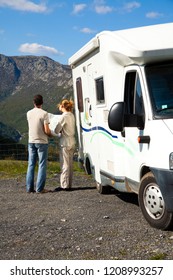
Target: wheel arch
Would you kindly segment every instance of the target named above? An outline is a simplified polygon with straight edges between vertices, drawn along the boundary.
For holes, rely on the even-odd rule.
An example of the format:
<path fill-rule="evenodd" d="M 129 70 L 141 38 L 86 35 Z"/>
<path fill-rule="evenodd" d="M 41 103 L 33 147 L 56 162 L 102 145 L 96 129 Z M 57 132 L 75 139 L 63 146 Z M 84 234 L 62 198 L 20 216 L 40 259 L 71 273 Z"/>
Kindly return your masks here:
<path fill-rule="evenodd" d="M 150 171 L 151 173 L 151 170 L 148 166 L 144 165 L 144 167 L 143 165 L 140 171 L 140 182 L 141 180 L 145 174 L 149 173 Z"/>
<path fill-rule="evenodd" d="M 92 172 L 93 166 L 91 158 L 89 154 L 86 154 L 84 158 L 84 166 L 86 174 L 90 175 L 94 172 Z"/>

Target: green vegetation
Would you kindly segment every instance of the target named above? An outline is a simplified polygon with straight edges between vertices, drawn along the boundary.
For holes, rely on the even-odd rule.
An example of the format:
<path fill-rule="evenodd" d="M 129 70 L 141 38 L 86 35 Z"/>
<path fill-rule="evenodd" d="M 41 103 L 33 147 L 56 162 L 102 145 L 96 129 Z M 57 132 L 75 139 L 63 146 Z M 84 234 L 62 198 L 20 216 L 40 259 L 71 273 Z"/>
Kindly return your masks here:
<path fill-rule="evenodd" d="M 12 178 L 21 177 L 26 175 L 27 167 L 27 161 L 8 160 L 0 160 L 0 178 L 3 179 L 8 178 Z M 49 178 L 60 172 L 60 166 L 59 162 L 56 162 L 48 161 L 48 164 L 47 175 Z M 77 162 L 74 162 L 74 172 L 83 172 L 84 174 L 84 171 L 80 169 Z"/>
<path fill-rule="evenodd" d="M 6 125 L 5 132 L 2 136 L 2 126 L 0 129 L 0 142 L 7 143 L 7 142 L 11 143 L 18 141 L 13 139 L 14 135 L 13 134 L 12 128 L 19 132 L 21 136 L 20 144 L 26 145 L 28 140 L 28 126 L 26 116 L 27 111 L 33 108 L 33 96 L 36 94 L 41 94 L 44 100 L 43 109 L 53 114 L 60 113 L 56 105 L 64 98 L 73 98 L 72 76 L 71 67 L 67 65 L 63 65 L 45 56 L 13 56 L 8 57 L 0 54 L 0 72 L 2 72 L 0 90 L 0 119 L 2 124 Z M 19 160 L 23 160 L 23 158 L 14 158 Z M 5 134 L 9 135 L 4 139 Z"/>
<path fill-rule="evenodd" d="M 13 95 L 3 101 L 0 102 L 0 116 L 1 122 L 5 124 L 10 126 L 18 131 L 19 131 L 22 136 L 22 140 L 19 142 L 22 144 L 26 144 L 28 139 L 28 126 L 26 116 L 27 111 L 33 108 L 33 97 L 35 93 L 40 94 L 42 94 L 44 99 L 43 109 L 51 113 L 55 114 L 59 113 L 59 112 L 56 105 L 60 102 L 63 97 L 63 96 L 67 96 L 67 98 L 69 98 L 73 96 L 72 90 L 67 93 L 66 90 L 61 87 L 57 87 L 56 89 L 52 89 L 49 93 L 49 96 L 41 87 L 40 89 L 35 87 L 35 91 L 33 93 L 33 89 L 29 89 L 25 88 L 25 89 L 20 91 L 20 92 Z"/>
<path fill-rule="evenodd" d="M 166 259 L 167 254 L 166 256 L 166 254 L 161 252 L 162 253 L 158 253 L 154 255 L 149 259 L 151 260 L 162 260 Z"/>

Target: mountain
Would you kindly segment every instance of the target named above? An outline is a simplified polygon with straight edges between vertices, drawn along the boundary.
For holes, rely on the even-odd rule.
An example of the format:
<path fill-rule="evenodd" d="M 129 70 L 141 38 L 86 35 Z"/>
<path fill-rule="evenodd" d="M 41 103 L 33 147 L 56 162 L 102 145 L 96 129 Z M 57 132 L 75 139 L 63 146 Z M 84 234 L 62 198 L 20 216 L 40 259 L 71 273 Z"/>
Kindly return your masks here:
<path fill-rule="evenodd" d="M 21 137 L 20 133 L 15 129 L 8 126 L 0 122 L 0 131 L 1 143 L 6 143 L 10 142 L 11 143 L 15 143 L 19 142 L 19 141 Z"/>
<path fill-rule="evenodd" d="M 63 65 L 45 56 L 10 56 L 0 55 L 0 122 L 6 125 L 13 128 L 21 134 L 23 141 L 27 139 L 28 128 L 26 118 L 26 112 L 33 107 L 33 96 L 37 94 L 41 94 L 44 100 L 43 109 L 44 109 L 51 113 L 58 113 L 56 106 L 62 98 L 73 98 L 72 77 L 71 68 L 67 65 Z M 1 133 L 1 127 L 0 129 L 0 135 Z"/>

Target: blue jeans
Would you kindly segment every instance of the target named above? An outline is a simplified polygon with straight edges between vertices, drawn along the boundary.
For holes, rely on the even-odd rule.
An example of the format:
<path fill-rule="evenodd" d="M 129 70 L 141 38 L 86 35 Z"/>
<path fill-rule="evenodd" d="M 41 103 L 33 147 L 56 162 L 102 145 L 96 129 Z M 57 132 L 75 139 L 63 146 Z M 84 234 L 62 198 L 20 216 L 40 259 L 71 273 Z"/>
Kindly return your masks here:
<path fill-rule="evenodd" d="M 48 144 L 41 144 L 33 143 L 29 143 L 28 146 L 28 151 L 29 155 L 28 160 L 28 166 L 26 178 L 26 188 L 27 192 L 33 192 L 34 190 L 34 178 L 35 168 L 37 160 L 37 156 L 38 158 L 38 170 L 36 186 L 36 192 L 41 192 L 44 188 L 46 181 L 47 160 L 48 154 Z"/>

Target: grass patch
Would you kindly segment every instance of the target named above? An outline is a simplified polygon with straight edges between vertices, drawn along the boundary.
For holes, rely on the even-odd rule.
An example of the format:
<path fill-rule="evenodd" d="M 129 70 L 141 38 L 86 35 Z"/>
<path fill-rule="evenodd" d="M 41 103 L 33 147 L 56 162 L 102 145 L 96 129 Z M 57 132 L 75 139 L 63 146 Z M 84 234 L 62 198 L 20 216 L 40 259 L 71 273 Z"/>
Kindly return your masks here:
<path fill-rule="evenodd" d="M 155 255 L 151 256 L 150 260 L 162 260 L 166 259 L 166 254 L 164 253 L 156 253 L 158 254 L 153 254 Z"/>
<path fill-rule="evenodd" d="M 21 177 L 26 175 L 28 162 L 26 161 L 8 160 L 0 160 L 0 175 L 1 179 L 10 178 Z M 47 177 L 51 177 L 55 174 L 60 172 L 60 163 L 58 162 L 52 162 L 48 161 L 47 170 Z M 77 162 L 74 162 L 74 172 L 79 172 L 84 174 L 84 171 L 80 169 Z M 36 165 L 36 173 L 38 168 Z"/>

